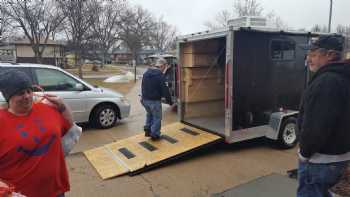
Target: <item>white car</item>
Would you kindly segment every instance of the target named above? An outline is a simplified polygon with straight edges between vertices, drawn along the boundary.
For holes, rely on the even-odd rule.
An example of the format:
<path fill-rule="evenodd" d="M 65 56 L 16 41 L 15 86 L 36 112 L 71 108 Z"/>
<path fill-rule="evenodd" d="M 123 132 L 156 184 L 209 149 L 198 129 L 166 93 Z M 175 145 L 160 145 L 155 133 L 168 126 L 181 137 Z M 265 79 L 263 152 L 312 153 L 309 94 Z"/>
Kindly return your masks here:
<path fill-rule="evenodd" d="M 11 69 L 15 69 L 20 70 L 28 74 L 32 80 L 34 84 L 39 85 L 45 92 L 54 94 L 64 99 L 65 103 L 69 105 L 72 110 L 74 119 L 75 121 L 80 123 L 85 122 L 89 122 L 95 127 L 104 129 L 113 127 L 119 119 L 122 119 L 128 117 L 130 112 L 130 105 L 127 99 L 120 93 L 105 88 L 95 87 L 75 76 L 57 67 L 47 65 L 20 63 L 0 63 L 0 72 Z M 7 104 L 2 94 L 0 92 L 0 105 Z"/>

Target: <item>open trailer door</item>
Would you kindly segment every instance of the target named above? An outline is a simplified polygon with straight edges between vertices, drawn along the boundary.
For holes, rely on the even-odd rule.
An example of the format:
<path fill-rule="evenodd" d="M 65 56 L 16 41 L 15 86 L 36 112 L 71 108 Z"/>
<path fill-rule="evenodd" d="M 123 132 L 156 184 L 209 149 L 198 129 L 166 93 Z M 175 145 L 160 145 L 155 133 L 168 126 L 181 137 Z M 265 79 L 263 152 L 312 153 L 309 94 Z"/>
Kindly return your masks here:
<path fill-rule="evenodd" d="M 292 147 L 297 143 L 296 130 L 296 121 L 300 99 L 306 82 L 307 71 L 305 65 L 306 46 L 310 40 L 310 36 L 305 33 L 292 33 L 276 31 L 267 31 L 242 28 L 234 32 L 232 75 L 232 130 L 226 140 L 230 143 L 261 137 L 267 137 L 271 139 L 276 140 L 284 147 Z M 291 129 L 286 129 L 288 125 Z"/>

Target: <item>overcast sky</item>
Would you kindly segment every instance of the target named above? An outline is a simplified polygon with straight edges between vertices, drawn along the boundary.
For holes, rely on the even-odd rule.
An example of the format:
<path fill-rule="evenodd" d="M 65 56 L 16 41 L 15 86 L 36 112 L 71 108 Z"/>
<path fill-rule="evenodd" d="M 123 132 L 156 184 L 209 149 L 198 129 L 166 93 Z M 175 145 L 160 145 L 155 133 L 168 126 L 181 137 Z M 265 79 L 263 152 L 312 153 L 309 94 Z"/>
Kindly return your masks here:
<path fill-rule="evenodd" d="M 177 27 L 181 34 L 187 34 L 207 30 L 203 24 L 207 21 L 213 19 L 218 12 L 225 9 L 232 9 L 234 0 L 130 0 L 133 4 L 137 4 L 147 9 L 157 17 L 163 16 L 165 21 Z M 273 10 L 288 26 L 294 29 L 304 28 L 309 29 L 315 24 L 328 25 L 329 9 L 330 0 L 257 0 L 261 5 L 266 13 Z M 335 31 L 335 27 L 339 24 L 350 25 L 350 0 L 333 0 L 333 8 L 332 31 Z"/>

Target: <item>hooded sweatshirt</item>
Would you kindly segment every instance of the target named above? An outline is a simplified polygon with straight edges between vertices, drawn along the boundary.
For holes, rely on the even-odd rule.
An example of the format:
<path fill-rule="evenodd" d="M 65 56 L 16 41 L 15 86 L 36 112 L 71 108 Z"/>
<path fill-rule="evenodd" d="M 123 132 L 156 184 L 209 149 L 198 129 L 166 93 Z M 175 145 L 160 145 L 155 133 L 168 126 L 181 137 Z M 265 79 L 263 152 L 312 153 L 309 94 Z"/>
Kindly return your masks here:
<path fill-rule="evenodd" d="M 313 77 L 304 93 L 301 104 L 299 118 L 299 127 L 300 153 L 302 157 L 311 158 L 321 154 L 322 164 L 327 162 L 322 155 L 333 156 L 342 155 L 342 158 L 337 158 L 333 161 L 348 160 L 350 155 L 350 64 L 343 62 L 338 63 L 331 63 L 320 68 Z M 329 158 L 333 157 L 324 157 Z"/>
<path fill-rule="evenodd" d="M 168 104 L 172 105 L 172 102 L 169 90 L 166 84 L 165 83 L 165 78 L 162 72 L 158 69 L 149 68 L 143 75 L 142 84 L 142 99 L 149 100 L 159 100 L 163 97 L 165 98 Z"/>

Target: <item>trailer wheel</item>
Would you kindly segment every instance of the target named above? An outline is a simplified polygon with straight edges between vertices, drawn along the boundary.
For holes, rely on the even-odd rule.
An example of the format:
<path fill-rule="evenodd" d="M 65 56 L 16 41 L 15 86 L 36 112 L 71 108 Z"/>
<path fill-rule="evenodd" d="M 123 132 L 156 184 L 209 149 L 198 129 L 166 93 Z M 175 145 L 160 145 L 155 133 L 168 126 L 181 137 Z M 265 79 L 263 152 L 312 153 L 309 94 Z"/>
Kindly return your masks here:
<path fill-rule="evenodd" d="M 296 118 L 292 117 L 289 117 L 283 121 L 281 126 L 280 129 L 278 139 L 277 141 L 280 147 L 284 149 L 292 148 L 296 145 L 298 140 L 297 137 L 297 122 Z"/>

